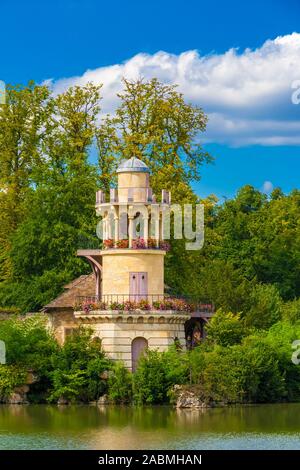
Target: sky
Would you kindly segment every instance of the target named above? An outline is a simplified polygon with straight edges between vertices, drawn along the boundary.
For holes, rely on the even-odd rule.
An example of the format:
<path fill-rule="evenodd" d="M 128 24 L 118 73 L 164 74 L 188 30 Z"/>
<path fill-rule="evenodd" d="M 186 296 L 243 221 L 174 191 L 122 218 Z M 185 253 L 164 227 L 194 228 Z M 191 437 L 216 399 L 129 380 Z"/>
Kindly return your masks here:
<path fill-rule="evenodd" d="M 214 192 L 220 199 L 233 196 L 243 184 L 250 184 L 268 193 L 275 187 L 280 187 L 286 192 L 300 185 L 300 103 L 300 60 L 300 0 L 270 0 L 246 2 L 239 1 L 165 0 L 138 1 L 134 0 L 113 1 L 91 0 L 14 1 L 0 0 L 0 38 L 1 44 L 0 79 L 8 83 L 25 83 L 32 79 L 39 83 L 48 82 L 56 93 L 73 84 L 83 84 L 91 80 L 103 84 L 103 112 L 112 112 L 117 104 L 115 96 L 121 89 L 121 78 L 157 77 L 167 83 L 176 83 L 188 101 L 202 107 L 209 117 L 207 132 L 200 137 L 204 146 L 215 159 L 214 164 L 203 167 L 201 181 L 194 184 L 195 192 L 204 197 Z"/>

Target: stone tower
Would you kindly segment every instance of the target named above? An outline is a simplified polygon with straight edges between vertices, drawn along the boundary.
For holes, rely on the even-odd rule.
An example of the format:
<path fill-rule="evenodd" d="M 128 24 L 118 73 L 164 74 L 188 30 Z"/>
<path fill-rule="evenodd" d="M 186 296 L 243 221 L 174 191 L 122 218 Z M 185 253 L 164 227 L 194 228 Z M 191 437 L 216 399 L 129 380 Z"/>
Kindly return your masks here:
<path fill-rule="evenodd" d="M 163 224 L 164 214 L 170 203 L 170 194 L 163 189 L 160 202 L 157 201 L 150 186 L 149 169 L 142 161 L 134 157 L 121 163 L 117 170 L 118 183 L 116 188 L 110 190 L 110 200 L 106 201 L 103 191 L 98 191 L 96 195 L 96 214 L 102 218 L 103 250 L 79 250 L 78 255 L 86 257 L 92 266 L 96 277 L 95 297 L 80 300 L 74 314 L 81 323 L 90 325 L 94 330 L 95 336 L 101 338 L 103 347 L 112 358 L 123 360 L 128 368 L 134 370 L 142 350 L 147 347 L 162 351 L 175 342 L 185 348 L 185 335 L 184 324 L 192 316 L 184 308 L 184 302 L 166 297 L 164 291 L 164 259 L 168 245 L 163 238 Z"/>

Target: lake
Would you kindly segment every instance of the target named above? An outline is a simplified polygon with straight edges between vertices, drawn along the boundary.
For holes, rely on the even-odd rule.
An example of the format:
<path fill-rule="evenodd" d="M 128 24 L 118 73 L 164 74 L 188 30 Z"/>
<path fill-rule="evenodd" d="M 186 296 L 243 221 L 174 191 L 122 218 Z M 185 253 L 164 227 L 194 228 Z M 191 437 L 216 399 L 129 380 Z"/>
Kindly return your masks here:
<path fill-rule="evenodd" d="M 241 406 L 200 410 L 177 410 L 170 407 L 154 407 L 136 408 L 116 406 L 103 407 L 91 406 L 6 405 L 0 405 L 0 449 L 123 449 L 191 449 L 195 450 L 218 449 L 300 449 L 300 404 L 277 404 L 273 405 Z"/>

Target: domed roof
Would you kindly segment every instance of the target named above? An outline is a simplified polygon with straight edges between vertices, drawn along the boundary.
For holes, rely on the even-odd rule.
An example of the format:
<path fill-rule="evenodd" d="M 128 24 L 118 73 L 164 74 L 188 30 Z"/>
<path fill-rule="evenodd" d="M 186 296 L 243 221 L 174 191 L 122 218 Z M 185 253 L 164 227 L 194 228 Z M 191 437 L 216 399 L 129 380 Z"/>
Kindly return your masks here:
<path fill-rule="evenodd" d="M 116 173 L 131 172 L 146 172 L 150 173 L 150 171 L 148 167 L 144 162 L 139 159 L 135 157 L 131 157 L 130 159 L 122 161 L 117 169 Z"/>

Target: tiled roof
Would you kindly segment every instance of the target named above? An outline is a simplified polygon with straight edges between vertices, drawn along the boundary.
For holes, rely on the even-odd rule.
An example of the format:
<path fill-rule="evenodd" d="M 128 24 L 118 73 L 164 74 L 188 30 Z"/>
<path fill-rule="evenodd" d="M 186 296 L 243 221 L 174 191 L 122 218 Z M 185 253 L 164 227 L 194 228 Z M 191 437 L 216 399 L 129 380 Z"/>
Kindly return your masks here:
<path fill-rule="evenodd" d="M 58 309 L 58 310 L 66 308 L 67 309 L 73 309 L 76 297 L 81 296 L 95 296 L 95 277 L 93 273 L 87 275 L 83 275 L 77 278 L 64 286 L 64 292 L 54 299 L 49 303 L 45 305 L 43 310 L 46 311 Z"/>

